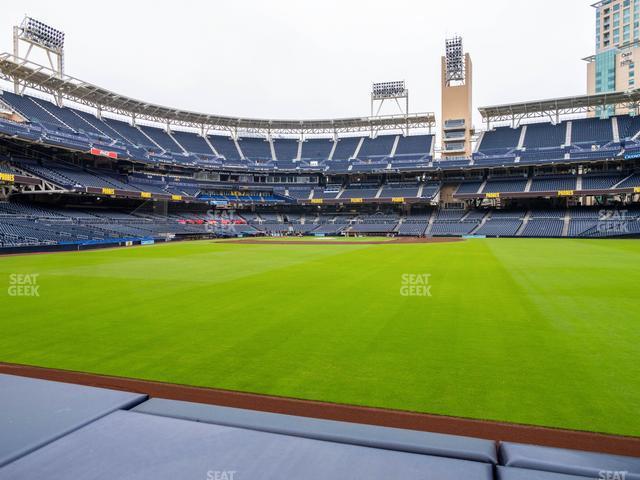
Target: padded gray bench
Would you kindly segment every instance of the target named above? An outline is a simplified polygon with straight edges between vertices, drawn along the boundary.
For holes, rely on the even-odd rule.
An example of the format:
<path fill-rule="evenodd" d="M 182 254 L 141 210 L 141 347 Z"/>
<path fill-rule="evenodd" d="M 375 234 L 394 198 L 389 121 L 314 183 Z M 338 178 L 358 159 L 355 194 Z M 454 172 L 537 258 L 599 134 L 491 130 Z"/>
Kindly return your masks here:
<path fill-rule="evenodd" d="M 132 393 L 42 380 L 10 375 L 0 374 L 0 467 L 54 440 L 118 409 L 130 408 L 145 400 L 148 396 Z"/>
<path fill-rule="evenodd" d="M 446 458 L 302 438 L 146 414 L 129 411 L 119 410 L 63 437 L 9 464 L 0 470 L 0 480 L 31 480 L 37 478 L 52 480 L 74 479 L 93 480 L 133 479 L 138 480 L 198 480 L 220 478 L 229 480 L 282 478 L 312 480 L 349 479 L 386 480 L 393 478 L 408 480 L 493 480 L 493 468 L 492 464 Z"/>
<path fill-rule="evenodd" d="M 600 478 L 577 476 L 543 471 L 497 466 L 496 477 L 497 480 L 600 480 Z"/>
<path fill-rule="evenodd" d="M 640 458 L 554 448 L 505 442 L 500 444 L 500 463 L 505 466 L 525 469 L 559 473 L 607 480 L 618 478 L 626 480 L 640 480 Z"/>
<path fill-rule="evenodd" d="M 417 431 L 303 417 L 179 401 L 152 398 L 134 408 L 132 411 L 221 425 L 237 427 L 320 440 L 437 456 L 490 463 L 497 463 L 497 451 L 493 441 L 474 438 Z"/>

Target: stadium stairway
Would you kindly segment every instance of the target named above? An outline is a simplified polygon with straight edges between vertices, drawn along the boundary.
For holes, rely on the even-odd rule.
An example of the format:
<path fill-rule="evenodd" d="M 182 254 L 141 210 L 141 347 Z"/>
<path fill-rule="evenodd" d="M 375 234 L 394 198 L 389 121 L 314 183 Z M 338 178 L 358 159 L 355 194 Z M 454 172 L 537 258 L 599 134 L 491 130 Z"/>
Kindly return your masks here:
<path fill-rule="evenodd" d="M 437 217 L 437 210 L 433 210 L 430 216 L 429 217 L 427 229 L 424 231 L 425 235 L 431 235 L 431 233 L 433 229 L 434 222 L 436 221 Z"/>
<path fill-rule="evenodd" d="M 469 233 L 473 234 L 479 230 L 488 222 L 491 217 L 491 213 L 489 210 L 481 219 L 476 228 L 475 228 Z"/>
<path fill-rule="evenodd" d="M 522 235 L 526 228 L 528 224 L 531 217 L 531 212 L 532 211 L 528 210 L 524 217 L 521 225 L 515 235 L 518 236 L 522 236 Z"/>
<path fill-rule="evenodd" d="M 567 237 L 569 233 L 571 218 L 569 210 L 567 210 L 565 215 L 563 219 L 563 222 L 562 237 Z"/>
<path fill-rule="evenodd" d="M 314 479 L 338 478 L 460 480 L 576 480 L 590 478 L 623 478 L 627 480 L 640 480 L 640 458 L 512 443 L 500 443 L 476 438 L 305 417 L 150 397 L 143 394 L 10 375 L 0 374 L 0 456 L 0 480 L 46 479 L 188 479 L 192 478 L 261 479 L 285 478 Z"/>

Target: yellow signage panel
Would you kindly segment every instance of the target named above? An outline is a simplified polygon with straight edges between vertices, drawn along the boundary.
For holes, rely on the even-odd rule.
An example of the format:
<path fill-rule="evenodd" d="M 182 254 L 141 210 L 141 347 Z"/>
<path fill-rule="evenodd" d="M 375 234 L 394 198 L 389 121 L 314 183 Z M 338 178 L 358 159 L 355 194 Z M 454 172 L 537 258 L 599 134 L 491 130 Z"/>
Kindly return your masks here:
<path fill-rule="evenodd" d="M 148 198 L 146 199 L 152 198 L 152 194 L 149 192 L 141 192 L 140 196 L 143 198 Z"/>
<path fill-rule="evenodd" d="M 104 187 L 101 189 L 102 193 L 102 194 L 109 195 L 114 195 L 115 193 L 115 189 L 111 188 L 104 188 Z"/>
<path fill-rule="evenodd" d="M 572 196 L 574 195 L 574 191 L 572 190 L 561 190 L 559 191 L 558 192 L 558 196 Z"/>
<path fill-rule="evenodd" d="M 311 203 L 314 204 L 321 204 L 323 203 L 323 199 L 319 198 L 318 199 L 314 198 L 315 199 L 311 199 Z"/>
<path fill-rule="evenodd" d="M 404 197 L 393 197 L 392 199 L 392 203 L 404 203 Z"/>
<path fill-rule="evenodd" d="M 363 203 L 363 198 L 351 198 L 351 203 Z"/>
<path fill-rule="evenodd" d="M 493 192 L 491 193 L 486 193 L 485 196 L 487 198 L 500 198 L 500 193 L 498 192 Z"/>
<path fill-rule="evenodd" d="M 13 183 L 15 180 L 15 176 L 14 174 L 6 173 L 0 173 L 0 181 L 9 182 Z"/>
<path fill-rule="evenodd" d="M 634 193 L 640 193 L 640 187 L 634 187 Z"/>
<path fill-rule="evenodd" d="M 174 201 L 182 201 L 183 198 L 182 195 L 172 195 L 171 198 Z"/>

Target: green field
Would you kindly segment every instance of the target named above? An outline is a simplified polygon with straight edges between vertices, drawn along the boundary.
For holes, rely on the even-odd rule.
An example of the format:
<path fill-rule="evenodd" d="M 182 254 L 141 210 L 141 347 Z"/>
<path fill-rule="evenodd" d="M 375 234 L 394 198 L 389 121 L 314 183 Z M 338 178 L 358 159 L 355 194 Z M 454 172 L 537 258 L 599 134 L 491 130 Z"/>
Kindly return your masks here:
<path fill-rule="evenodd" d="M 640 242 L 631 240 L 584 240 L 486 239 L 444 244 L 318 245 L 292 245 L 195 242 L 101 251 L 0 257 L 1 280 L 0 361 L 11 362 L 319 400 L 640 436 Z M 8 295 L 12 274 L 37 274 L 38 297 Z M 403 274 L 429 274 L 430 296 L 402 296 Z"/>

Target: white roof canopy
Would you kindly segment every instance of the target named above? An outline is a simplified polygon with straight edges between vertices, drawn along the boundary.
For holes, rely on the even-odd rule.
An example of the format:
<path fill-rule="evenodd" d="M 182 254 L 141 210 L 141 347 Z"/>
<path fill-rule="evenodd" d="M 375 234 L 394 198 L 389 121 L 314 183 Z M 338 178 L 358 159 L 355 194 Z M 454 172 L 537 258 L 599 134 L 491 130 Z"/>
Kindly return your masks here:
<path fill-rule="evenodd" d="M 152 122 L 209 130 L 237 130 L 260 133 L 337 133 L 353 131 L 395 130 L 413 128 L 432 128 L 435 124 L 435 114 L 426 113 L 372 117 L 360 117 L 333 119 L 303 120 L 276 120 L 232 117 L 187 111 L 146 102 L 121 95 L 65 74 L 61 75 L 49 68 L 4 52 L 0 57 L 0 78 L 12 82 L 18 81 L 25 87 L 31 88 L 106 112 L 133 117 Z"/>

